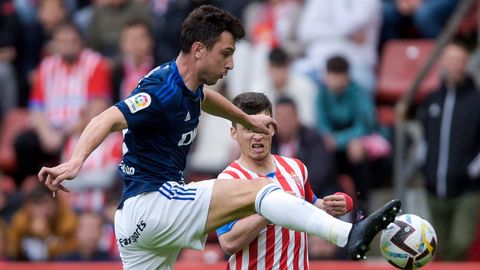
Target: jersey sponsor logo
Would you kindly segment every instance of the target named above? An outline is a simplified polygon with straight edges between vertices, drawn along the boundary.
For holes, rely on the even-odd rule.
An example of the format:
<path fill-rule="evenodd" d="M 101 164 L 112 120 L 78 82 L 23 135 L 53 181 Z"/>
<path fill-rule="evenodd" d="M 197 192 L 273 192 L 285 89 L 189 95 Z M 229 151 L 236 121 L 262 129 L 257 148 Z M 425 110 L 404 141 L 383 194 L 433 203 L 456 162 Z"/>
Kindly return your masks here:
<path fill-rule="evenodd" d="M 134 175 L 135 173 L 135 168 L 133 167 L 128 166 L 122 162 L 122 163 L 119 164 L 120 167 L 123 172 L 128 175 Z"/>
<path fill-rule="evenodd" d="M 147 93 L 142 92 L 135 95 L 124 100 L 124 101 L 127 105 L 131 113 L 135 113 L 139 111 L 148 107 L 151 103 L 151 98 L 149 94 Z"/>
<path fill-rule="evenodd" d="M 185 146 L 191 144 L 195 138 L 197 134 L 197 128 L 195 128 L 195 129 L 186 133 L 183 133 L 181 138 L 179 142 L 178 141 L 178 146 Z"/>
<path fill-rule="evenodd" d="M 118 238 L 117 240 L 121 247 L 123 247 L 137 242 L 141 234 L 144 230 L 146 226 L 146 224 L 144 220 L 142 220 L 135 226 L 137 227 L 134 233 L 128 237 L 126 238 Z"/>

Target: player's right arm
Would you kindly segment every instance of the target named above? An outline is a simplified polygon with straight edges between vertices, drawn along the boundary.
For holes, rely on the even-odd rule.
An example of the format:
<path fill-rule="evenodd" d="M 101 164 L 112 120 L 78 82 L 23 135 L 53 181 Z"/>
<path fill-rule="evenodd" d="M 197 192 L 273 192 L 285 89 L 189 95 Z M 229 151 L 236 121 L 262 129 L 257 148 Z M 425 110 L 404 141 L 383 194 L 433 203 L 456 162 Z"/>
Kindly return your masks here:
<path fill-rule="evenodd" d="M 79 140 L 69 161 L 51 168 L 43 167 L 38 174 L 39 181 L 45 183 L 50 190 L 55 191 L 59 190 L 68 191 L 61 183 L 65 180 L 69 180 L 75 178 L 87 157 L 90 155 L 107 136 L 110 132 L 117 131 L 127 128 L 127 123 L 125 118 L 121 111 L 116 106 L 112 106 L 91 120 L 81 135 Z"/>
<path fill-rule="evenodd" d="M 219 242 L 224 252 L 230 255 L 234 254 L 250 244 L 254 239 L 258 237 L 262 229 L 266 227 L 268 221 L 263 217 L 257 214 L 255 214 L 239 220 L 232 224 L 228 224 L 216 231 L 218 235 L 223 228 L 231 226 L 231 228 L 228 232 L 223 233 L 218 236 Z"/>

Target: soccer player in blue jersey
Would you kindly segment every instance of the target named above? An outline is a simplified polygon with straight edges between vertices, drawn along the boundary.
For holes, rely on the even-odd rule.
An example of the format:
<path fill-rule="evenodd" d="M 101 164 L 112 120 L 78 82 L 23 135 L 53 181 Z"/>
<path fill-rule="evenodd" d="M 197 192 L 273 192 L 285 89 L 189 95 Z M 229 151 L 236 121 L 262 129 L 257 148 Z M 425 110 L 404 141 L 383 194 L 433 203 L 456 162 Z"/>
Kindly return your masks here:
<path fill-rule="evenodd" d="M 63 181 L 75 178 L 89 154 L 113 131 L 124 130 L 124 154 L 119 170 L 124 183 L 121 201 L 115 216 L 115 231 L 121 258 L 125 269 L 172 269 L 177 256 L 183 248 L 202 249 L 208 233 L 227 222 L 256 213 L 284 227 L 317 235 L 346 248 L 352 259 L 359 259 L 364 256 L 373 237 L 393 220 L 400 207 L 398 199 L 392 201 L 367 218 L 352 225 L 338 220 L 301 199 L 290 195 L 266 178 L 252 180 L 209 180 L 185 184 L 182 172 L 185 168 L 186 156 L 195 137 L 201 110 L 228 119 L 256 132 L 268 134 L 274 131 L 276 124 L 268 115 L 248 115 L 222 96 L 203 86 L 215 83 L 232 69 L 236 41 L 244 36 L 244 30 L 238 19 L 229 13 L 210 5 L 204 5 L 191 12 L 182 25 L 181 36 L 181 50 L 177 58 L 154 69 L 140 81 L 131 96 L 109 108 L 93 119 L 84 130 L 70 160 L 53 168 L 43 167 L 37 177 L 53 191 L 69 191 L 62 185 Z"/>

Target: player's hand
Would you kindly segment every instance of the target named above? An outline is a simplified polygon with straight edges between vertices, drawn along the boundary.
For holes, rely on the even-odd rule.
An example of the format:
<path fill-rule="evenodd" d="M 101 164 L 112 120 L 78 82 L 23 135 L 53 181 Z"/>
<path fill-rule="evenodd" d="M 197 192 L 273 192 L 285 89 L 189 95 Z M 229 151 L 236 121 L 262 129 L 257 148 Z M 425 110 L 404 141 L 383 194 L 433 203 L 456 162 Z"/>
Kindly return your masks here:
<path fill-rule="evenodd" d="M 324 210 L 328 213 L 333 216 L 339 216 L 343 215 L 347 213 L 347 205 L 345 196 L 341 195 L 330 195 L 323 198 L 323 202 Z"/>
<path fill-rule="evenodd" d="M 66 192 L 70 192 L 65 186 L 61 185 L 64 180 L 71 180 L 77 176 L 82 164 L 77 163 L 71 160 L 67 162 L 51 168 L 47 167 L 43 167 L 38 174 L 39 181 L 43 183 L 51 190 L 55 192 L 59 190 L 65 191 Z"/>
<path fill-rule="evenodd" d="M 277 131 L 278 125 L 276 121 L 274 119 L 267 115 L 263 114 L 258 114 L 256 115 L 248 115 L 248 124 L 250 125 L 246 126 L 246 127 L 255 132 L 262 133 L 268 135 Z"/>

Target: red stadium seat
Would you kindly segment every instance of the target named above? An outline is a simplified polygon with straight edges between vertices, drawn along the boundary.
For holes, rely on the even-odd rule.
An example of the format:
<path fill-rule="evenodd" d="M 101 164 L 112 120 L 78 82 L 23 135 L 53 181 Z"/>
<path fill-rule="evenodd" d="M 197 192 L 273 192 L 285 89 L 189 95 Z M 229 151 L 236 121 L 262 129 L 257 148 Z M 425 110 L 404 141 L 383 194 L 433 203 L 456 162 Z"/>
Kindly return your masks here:
<path fill-rule="evenodd" d="M 464 17 L 463 18 L 460 24 L 458 31 L 458 35 L 462 36 L 467 37 L 476 33 L 477 33 L 478 25 L 478 17 L 480 14 L 480 5 L 478 1 L 475 1 L 475 2 Z"/>
<path fill-rule="evenodd" d="M 388 105 L 378 105 L 376 108 L 378 122 L 383 125 L 388 126 L 390 127 L 394 125 L 395 121 L 395 110 L 394 106 Z"/>
<path fill-rule="evenodd" d="M 14 148 L 13 144 L 17 135 L 21 132 L 25 130 L 29 127 L 29 113 L 27 109 L 21 109 L 19 108 L 8 111 L 1 125 L 0 134 L 0 170 L 5 172 L 10 173 L 14 171 L 16 165 L 16 161 Z"/>
<path fill-rule="evenodd" d="M 414 81 L 417 74 L 424 65 L 435 46 L 435 40 L 417 39 L 419 40 L 391 40 L 386 44 L 381 57 L 379 68 L 377 91 L 377 103 L 382 104 L 394 104 L 403 96 Z M 421 84 L 416 96 L 416 101 L 418 101 L 426 95 L 430 91 L 436 89 L 439 85 L 439 70 L 436 64 Z"/>

